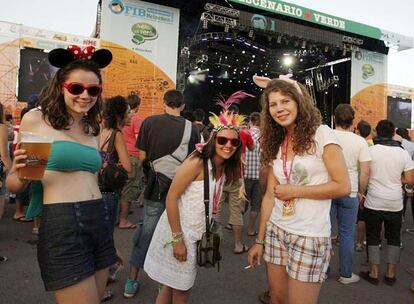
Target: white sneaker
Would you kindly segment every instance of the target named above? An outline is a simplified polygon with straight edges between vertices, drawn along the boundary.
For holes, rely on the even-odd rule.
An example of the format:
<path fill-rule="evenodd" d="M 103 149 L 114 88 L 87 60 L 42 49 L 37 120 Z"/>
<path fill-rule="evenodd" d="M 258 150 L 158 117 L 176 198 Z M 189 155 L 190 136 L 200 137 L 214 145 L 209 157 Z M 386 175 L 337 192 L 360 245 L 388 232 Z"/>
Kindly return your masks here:
<path fill-rule="evenodd" d="M 350 278 L 342 277 L 342 276 L 338 279 L 338 283 L 339 282 L 343 284 L 350 284 L 358 282 L 360 279 L 361 278 L 357 275 L 353 273 L 352 274 Z"/>

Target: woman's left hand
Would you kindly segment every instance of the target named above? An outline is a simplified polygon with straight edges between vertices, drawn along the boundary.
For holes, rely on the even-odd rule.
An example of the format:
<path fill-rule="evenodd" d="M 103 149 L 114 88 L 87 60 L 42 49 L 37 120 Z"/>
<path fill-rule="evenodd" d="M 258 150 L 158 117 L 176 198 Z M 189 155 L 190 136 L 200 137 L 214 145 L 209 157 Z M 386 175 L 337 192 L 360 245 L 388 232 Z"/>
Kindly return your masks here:
<path fill-rule="evenodd" d="M 297 187 L 287 184 L 281 185 L 279 184 L 274 186 L 274 197 L 282 201 L 288 201 L 296 198 L 297 196 Z"/>
<path fill-rule="evenodd" d="M 181 262 L 185 262 L 187 259 L 187 250 L 185 244 L 183 240 L 180 240 L 180 241 L 174 244 L 173 245 L 173 254 L 176 259 Z"/>

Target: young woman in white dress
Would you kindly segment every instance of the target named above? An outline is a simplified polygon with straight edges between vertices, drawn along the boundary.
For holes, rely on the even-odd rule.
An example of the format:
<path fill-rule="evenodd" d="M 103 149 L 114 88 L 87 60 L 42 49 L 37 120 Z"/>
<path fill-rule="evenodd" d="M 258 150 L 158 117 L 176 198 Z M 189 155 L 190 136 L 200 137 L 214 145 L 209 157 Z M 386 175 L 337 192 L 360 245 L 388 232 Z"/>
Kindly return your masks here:
<path fill-rule="evenodd" d="M 192 153 L 179 168 L 172 182 L 166 201 L 166 210 L 160 218 L 146 257 L 144 268 L 149 276 L 163 285 L 162 289 L 157 298 L 156 303 L 188 303 L 188 290 L 193 286 L 197 271 L 196 264 L 196 246 L 205 231 L 204 178 L 203 162 L 207 159 L 209 168 L 210 214 L 216 210 L 224 183 L 239 180 L 241 171 L 241 156 L 242 146 L 240 141 L 238 128 L 242 121 L 243 117 L 239 115 L 235 115 L 224 112 L 219 117 L 214 116 L 215 127 L 209 140 L 204 146 Z"/>

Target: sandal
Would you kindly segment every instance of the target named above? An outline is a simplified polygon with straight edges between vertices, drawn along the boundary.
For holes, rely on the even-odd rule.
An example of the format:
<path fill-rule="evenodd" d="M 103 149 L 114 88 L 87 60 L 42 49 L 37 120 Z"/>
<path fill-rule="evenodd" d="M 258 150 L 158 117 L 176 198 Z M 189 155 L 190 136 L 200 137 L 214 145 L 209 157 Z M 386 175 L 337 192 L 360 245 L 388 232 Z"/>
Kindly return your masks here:
<path fill-rule="evenodd" d="M 270 304 L 270 291 L 267 291 L 263 292 L 263 293 L 259 295 L 259 301 L 264 304 Z"/>
<path fill-rule="evenodd" d="M 248 251 L 249 249 L 249 247 L 243 244 L 242 243 L 243 249 L 242 247 L 242 251 L 239 252 L 233 251 L 234 254 L 242 254 Z"/>
<path fill-rule="evenodd" d="M 370 276 L 370 272 L 368 271 L 361 271 L 359 275 L 361 278 L 365 280 L 374 285 L 378 285 L 379 284 L 379 280 L 380 279 L 376 278 Z"/>
<path fill-rule="evenodd" d="M 105 302 L 111 300 L 113 297 L 114 299 L 114 293 L 110 290 L 105 290 L 103 297 L 101 298 L 101 302 Z"/>
<path fill-rule="evenodd" d="M 256 236 L 258 233 L 258 231 L 254 231 L 253 233 L 247 233 L 247 236 L 252 237 Z"/>
<path fill-rule="evenodd" d="M 388 277 L 384 275 L 384 283 L 389 286 L 393 286 L 396 282 L 396 278 L 395 276 L 393 277 Z"/>
<path fill-rule="evenodd" d="M 14 221 L 26 223 L 33 222 L 33 219 L 28 219 L 24 216 L 19 216 L 21 217 L 13 218 L 12 217 L 13 221 Z"/>
<path fill-rule="evenodd" d="M 121 228 L 120 224 L 118 224 L 118 228 L 121 229 L 133 229 L 137 228 L 137 224 L 128 223 L 126 226 L 122 226 Z"/>

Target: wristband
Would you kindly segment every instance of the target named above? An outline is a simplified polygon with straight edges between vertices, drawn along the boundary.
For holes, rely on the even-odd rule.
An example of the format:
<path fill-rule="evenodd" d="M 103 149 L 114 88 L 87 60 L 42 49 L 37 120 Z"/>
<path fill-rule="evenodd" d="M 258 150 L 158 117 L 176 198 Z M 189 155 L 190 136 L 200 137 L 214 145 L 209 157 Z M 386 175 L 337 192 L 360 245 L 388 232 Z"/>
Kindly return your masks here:
<path fill-rule="evenodd" d="M 182 237 L 177 237 L 165 243 L 163 247 L 165 248 L 169 245 L 173 245 L 172 246 L 175 244 L 180 243 L 178 242 L 183 241 L 183 237 L 181 236 Z"/>
<path fill-rule="evenodd" d="M 263 246 L 267 243 L 266 242 L 265 240 L 261 240 L 256 238 L 255 243 L 260 245 L 264 245 Z"/>

